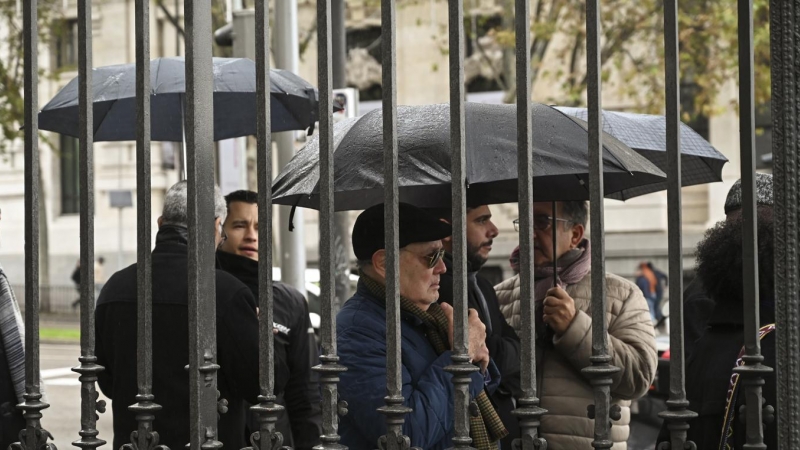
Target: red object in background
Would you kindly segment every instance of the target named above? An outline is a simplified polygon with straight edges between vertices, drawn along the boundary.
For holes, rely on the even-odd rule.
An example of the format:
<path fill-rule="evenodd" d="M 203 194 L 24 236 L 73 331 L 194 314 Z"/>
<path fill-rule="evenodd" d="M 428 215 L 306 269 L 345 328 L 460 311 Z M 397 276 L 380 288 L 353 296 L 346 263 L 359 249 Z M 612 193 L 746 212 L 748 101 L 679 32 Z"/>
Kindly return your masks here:
<path fill-rule="evenodd" d="M 669 360 L 670 358 L 670 350 L 668 349 L 665 351 L 664 351 L 660 357 L 660 359 L 664 359 Z"/>

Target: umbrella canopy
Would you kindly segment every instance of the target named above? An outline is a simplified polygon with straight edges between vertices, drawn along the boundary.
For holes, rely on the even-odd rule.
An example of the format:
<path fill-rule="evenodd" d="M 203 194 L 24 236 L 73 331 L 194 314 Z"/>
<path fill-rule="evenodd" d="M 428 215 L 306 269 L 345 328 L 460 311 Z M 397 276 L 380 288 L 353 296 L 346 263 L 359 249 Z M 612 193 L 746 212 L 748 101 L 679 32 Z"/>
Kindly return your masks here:
<path fill-rule="evenodd" d="M 621 141 L 655 164 L 659 168 L 666 172 L 668 165 L 666 147 L 666 120 L 664 116 L 607 111 L 602 111 L 603 130 Z M 686 124 L 680 122 L 680 136 L 682 187 L 722 181 L 721 172 L 724 164 L 728 162 L 726 157 Z M 629 198 L 667 189 L 666 182 L 662 182 L 633 188 L 616 194 L 616 198 Z M 560 112 L 588 121 L 587 108 L 555 107 Z"/>
<path fill-rule="evenodd" d="M 400 200 L 421 207 L 447 207 L 451 205 L 450 168 L 450 106 L 446 104 L 398 107 L 397 120 Z M 516 105 L 495 105 L 466 103 L 466 150 L 468 197 L 470 204 L 491 204 L 517 201 L 517 148 Z M 584 124 L 545 105 L 535 104 L 533 108 L 534 196 L 535 201 L 584 200 L 589 198 L 588 181 L 588 134 Z M 361 210 L 384 201 L 383 170 L 382 110 L 375 110 L 363 116 L 342 121 L 334 127 L 334 206 L 336 210 Z M 319 208 L 319 141 L 315 136 L 296 155 L 273 182 L 273 203 Z M 605 188 L 607 193 L 617 192 L 637 186 L 663 181 L 665 174 L 647 160 L 609 135 L 605 135 L 603 155 Z"/>
<path fill-rule="evenodd" d="M 213 58 L 214 141 L 256 134 L 256 67 L 252 60 L 241 58 Z M 135 63 L 94 68 L 92 73 L 93 91 L 94 141 L 119 141 L 136 140 L 136 72 Z M 150 62 L 151 80 L 151 139 L 157 141 L 183 141 L 183 116 L 185 89 L 185 57 L 158 58 Z M 312 85 L 291 72 L 272 69 L 270 73 L 271 121 L 273 132 L 307 129 L 317 121 L 317 93 Z M 79 136 L 78 89 L 78 77 L 67 84 L 39 113 L 39 128 L 75 137 Z"/>

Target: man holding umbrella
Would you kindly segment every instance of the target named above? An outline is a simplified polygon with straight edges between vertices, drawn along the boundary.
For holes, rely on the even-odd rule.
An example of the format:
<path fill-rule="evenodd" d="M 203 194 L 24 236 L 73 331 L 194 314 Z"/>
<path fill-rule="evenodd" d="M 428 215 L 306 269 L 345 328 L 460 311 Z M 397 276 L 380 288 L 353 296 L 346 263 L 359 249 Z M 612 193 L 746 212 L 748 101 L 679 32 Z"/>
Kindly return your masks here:
<path fill-rule="evenodd" d="M 468 307 L 476 310 L 482 323 L 486 326 L 486 346 L 492 359 L 498 366 L 501 376 L 501 384 L 492 397 L 503 422 L 510 433 L 502 442 L 503 448 L 511 448 L 513 439 L 519 437 L 518 419 L 510 413 L 515 408 L 512 396 L 519 398 L 522 394 L 520 383 L 520 341 L 514 330 L 506 321 L 501 313 L 495 291 L 491 283 L 478 275 L 478 271 L 487 261 L 492 248 L 493 239 L 497 237 L 499 229 L 491 222 L 492 212 L 486 204 L 467 208 L 466 220 Z M 442 240 L 446 252 L 443 258 L 447 271 L 441 275 L 439 302 L 453 305 L 453 273 L 452 238 L 448 237 Z M 451 223 L 451 209 L 437 209 L 433 211 L 440 220 Z"/>
<path fill-rule="evenodd" d="M 533 232 L 537 346 L 537 377 L 541 406 L 549 412 L 542 418 L 540 432 L 551 450 L 590 448 L 594 435 L 594 420 L 587 417 L 587 407 L 595 402 L 590 380 L 581 375 L 581 370 L 591 365 L 592 344 L 591 291 L 591 245 L 584 235 L 588 214 L 588 203 L 584 201 L 573 202 L 552 202 L 537 202 L 533 204 Z M 616 449 L 625 449 L 629 433 L 629 402 L 644 395 L 654 378 L 657 360 L 654 332 L 648 306 L 639 288 L 630 281 L 612 274 L 606 274 L 606 294 L 609 341 L 611 364 L 622 369 L 614 375 L 611 387 L 612 402 L 621 407 L 621 419 L 614 422 L 610 435 Z M 513 323 L 520 310 L 520 290 L 519 275 L 496 286 L 497 295 L 506 318 Z M 554 275 L 553 262 L 554 254 L 558 267 Z"/>

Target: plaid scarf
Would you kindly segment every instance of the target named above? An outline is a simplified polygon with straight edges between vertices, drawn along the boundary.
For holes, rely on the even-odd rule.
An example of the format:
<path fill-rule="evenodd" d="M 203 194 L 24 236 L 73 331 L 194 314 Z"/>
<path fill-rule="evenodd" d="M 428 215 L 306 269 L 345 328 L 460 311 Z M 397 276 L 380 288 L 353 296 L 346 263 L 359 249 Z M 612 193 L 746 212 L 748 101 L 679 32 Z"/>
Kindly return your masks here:
<path fill-rule="evenodd" d="M 470 436 L 474 447 L 479 450 L 494 450 L 498 449 L 497 441 L 508 435 L 507 431 L 489 398 L 485 390 L 480 392 L 474 400 L 479 410 L 479 415 L 470 414 Z M 436 352 L 440 354 L 450 349 L 448 333 L 449 325 L 448 319 L 438 303 L 431 304 L 426 312 L 422 310 L 409 300 L 401 296 L 400 301 L 401 310 L 413 315 L 422 321 L 426 336 Z M 384 286 L 362 273 L 361 279 L 369 291 L 380 301 L 385 301 L 386 295 Z"/>

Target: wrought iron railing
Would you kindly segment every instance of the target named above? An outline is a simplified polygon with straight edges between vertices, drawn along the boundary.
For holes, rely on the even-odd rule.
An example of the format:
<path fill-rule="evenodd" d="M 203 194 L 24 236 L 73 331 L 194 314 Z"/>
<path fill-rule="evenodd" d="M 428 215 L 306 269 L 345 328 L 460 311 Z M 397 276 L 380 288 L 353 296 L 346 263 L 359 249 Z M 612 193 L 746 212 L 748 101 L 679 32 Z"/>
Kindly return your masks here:
<path fill-rule="evenodd" d="M 190 384 L 191 448 L 211 450 L 223 445 L 217 439 L 217 414 L 225 409 L 216 387 L 216 350 L 214 284 L 213 205 L 211 27 L 211 2 L 186 0 L 186 137 L 188 150 L 189 252 Z M 772 90 L 777 230 L 776 265 L 780 449 L 800 448 L 800 360 L 796 354 L 800 339 L 796 324 L 800 313 L 798 217 L 800 185 L 800 38 L 800 5 L 797 1 L 771 0 Z M 41 449 L 51 436 L 39 423 L 47 404 L 41 401 L 39 366 L 39 240 L 38 53 L 37 0 L 24 0 L 25 112 L 25 255 L 26 391 L 22 408 L 28 426 L 17 445 L 21 449 Z M 137 364 L 138 394 L 130 409 L 137 413 L 138 426 L 131 438 L 131 449 L 152 449 L 158 442 L 153 413 L 161 409 L 152 393 L 152 334 L 150 143 L 149 0 L 135 0 L 137 82 L 138 338 Z M 589 413 L 595 420 L 594 448 L 610 448 L 610 419 L 619 418 L 610 396 L 611 375 L 622 368 L 611 366 L 605 320 L 601 88 L 599 43 L 602 35 L 599 0 L 586 0 L 592 257 L 593 338 L 591 366 L 584 368 L 596 395 Z M 323 363 L 315 369 L 321 374 L 323 420 L 322 449 L 344 448 L 339 444 L 338 415 L 347 411 L 337 396 L 338 374 L 346 369 L 336 352 L 333 264 L 333 135 L 331 83 L 331 0 L 317 1 L 320 133 L 320 251 Z M 746 431 L 749 448 L 764 448 L 762 422 L 769 409 L 762 405 L 761 385 L 770 368 L 763 365 L 758 340 L 758 279 L 755 236 L 752 0 L 739 0 L 740 131 L 744 202 L 746 355 L 739 371 L 743 375 L 746 401 Z M 687 421 L 696 415 L 687 408 L 683 351 L 680 158 L 679 131 L 679 64 L 677 0 L 665 0 L 664 11 L 669 177 L 668 199 L 671 290 L 671 392 L 665 417 L 672 437 L 661 449 L 693 448 L 687 440 Z M 382 0 L 385 178 L 387 273 L 387 398 L 380 411 L 386 415 L 388 434 L 374 445 L 384 448 L 408 448 L 403 432 L 405 409 L 401 392 L 398 263 L 395 1 Z M 467 376 L 474 368 L 469 364 L 466 296 L 464 70 L 463 6 L 461 0 L 449 1 L 454 275 L 455 309 L 455 350 L 450 370 L 456 388 L 454 442 L 457 448 L 470 448 Z M 91 268 L 94 257 L 94 193 L 91 72 L 91 0 L 78 0 L 80 103 L 81 266 Z M 529 1 L 516 0 L 516 31 L 520 228 L 529 231 L 532 224 L 533 120 L 531 113 Z M 271 242 L 271 146 L 269 80 L 269 9 L 266 1 L 256 1 L 259 220 L 262 242 Z M 96 378 L 101 370 L 94 355 L 93 271 L 81 272 L 81 354 L 76 372 L 80 373 L 82 409 L 77 447 L 93 449 L 105 443 L 96 430 L 96 412 L 105 408 L 97 402 Z M 273 394 L 272 293 L 270 276 L 260 278 L 260 403 L 253 408 L 260 416 L 259 430 L 250 441 L 261 450 L 276 448 L 282 440 L 273 427 L 280 409 Z M 515 447 L 530 450 L 547 446 L 537 430 L 544 411 L 537 400 L 534 330 L 531 325 L 522 334 L 522 396 L 516 412 L 523 433 Z M 522 319 L 534 325 L 531 236 L 520 232 Z M 261 245 L 259 273 L 270 274 L 271 246 Z"/>

